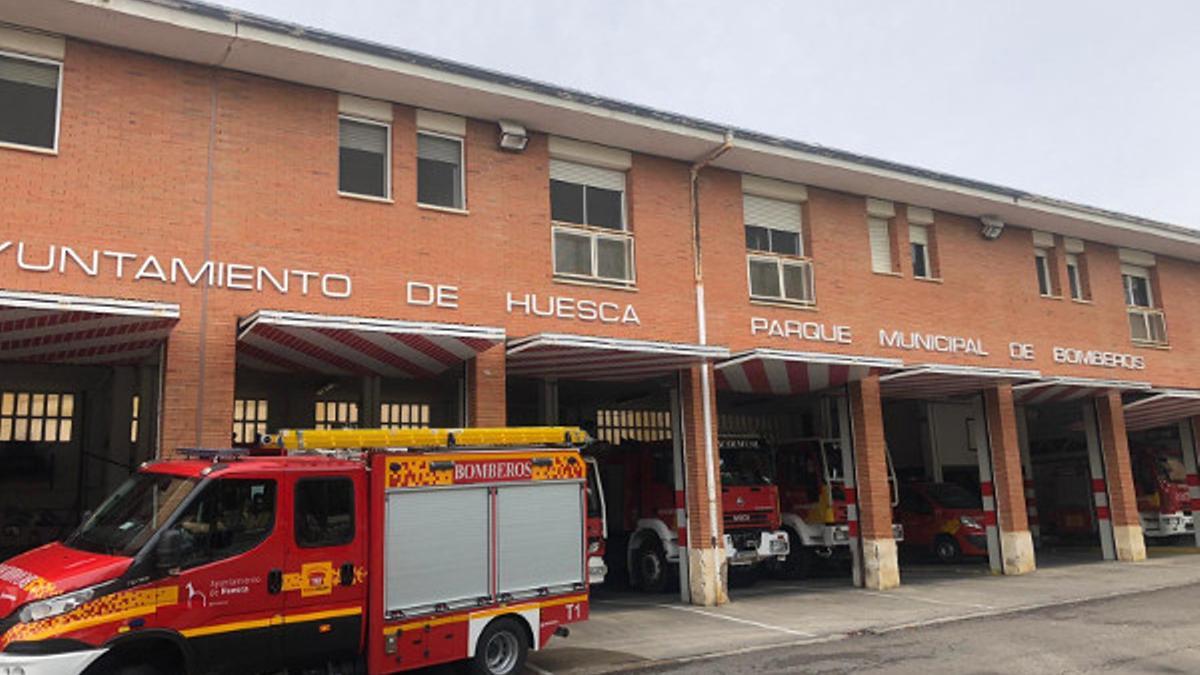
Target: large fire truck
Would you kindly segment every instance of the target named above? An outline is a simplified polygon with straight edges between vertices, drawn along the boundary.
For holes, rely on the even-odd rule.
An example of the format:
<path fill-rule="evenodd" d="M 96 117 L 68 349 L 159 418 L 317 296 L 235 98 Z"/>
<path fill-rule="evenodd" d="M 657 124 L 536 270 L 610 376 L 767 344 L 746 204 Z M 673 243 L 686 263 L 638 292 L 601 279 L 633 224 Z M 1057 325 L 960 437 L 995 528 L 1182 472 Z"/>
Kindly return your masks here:
<path fill-rule="evenodd" d="M 610 533 L 618 546 L 609 546 L 609 556 L 625 554 L 619 563 L 628 571 L 630 585 L 645 592 L 662 592 L 671 583 L 672 571 L 686 545 L 686 532 L 681 517 L 683 510 L 683 490 L 674 479 L 672 441 L 639 442 L 626 440 L 619 445 L 598 449 L 598 459 L 610 476 L 620 480 L 609 480 L 616 492 L 610 491 L 611 507 L 621 517 L 609 519 Z M 728 563 L 735 568 L 747 568 L 787 555 L 787 535 L 781 531 L 778 491 L 770 479 L 770 449 L 757 438 L 721 438 L 719 444 L 725 536 L 723 542 Z"/>
<path fill-rule="evenodd" d="M 848 559 L 851 536 L 849 524 L 849 500 L 853 499 L 853 491 L 847 489 L 842 443 L 837 439 L 805 438 L 780 443 L 775 452 L 775 476 L 780 495 L 783 527 L 789 538 L 789 554 L 774 567 L 786 578 L 804 578 L 810 575 L 817 562 Z M 892 507 L 898 504 L 897 480 L 889 457 L 888 464 L 888 478 L 892 493 Z M 893 525 L 893 538 L 898 542 L 904 539 L 904 527 L 898 522 Z"/>
<path fill-rule="evenodd" d="M 466 659 L 475 673 L 506 675 L 521 672 L 526 654 L 589 616 L 586 465 L 578 450 L 587 434 L 571 427 L 502 429 L 285 431 L 264 441 L 274 455 L 237 451 L 182 451 L 180 458 L 146 463 L 63 542 L 40 547 L 0 564 L 0 673 L 168 674 L 212 671 L 246 673 L 315 669 L 331 673 L 392 673 Z"/>
<path fill-rule="evenodd" d="M 1182 460 L 1178 453 L 1155 444 L 1131 444 L 1131 451 L 1137 504 L 1144 535 L 1148 538 L 1166 538 L 1193 534 L 1195 525 L 1187 481 L 1187 473 Z"/>

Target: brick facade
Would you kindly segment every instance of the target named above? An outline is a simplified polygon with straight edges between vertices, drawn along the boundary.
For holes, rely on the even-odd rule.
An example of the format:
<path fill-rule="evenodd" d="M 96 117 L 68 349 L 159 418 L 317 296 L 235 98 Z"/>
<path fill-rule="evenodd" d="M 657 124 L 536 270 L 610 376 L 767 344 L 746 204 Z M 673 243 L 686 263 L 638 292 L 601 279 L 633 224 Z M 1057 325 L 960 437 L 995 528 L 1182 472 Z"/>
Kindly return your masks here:
<path fill-rule="evenodd" d="M 1003 384 L 988 389 L 984 392 L 987 417 L 998 522 L 1001 531 L 1006 532 L 1028 531 L 1029 525 L 1024 490 L 1024 481 L 1017 432 L 1015 410 L 1011 385 Z"/>

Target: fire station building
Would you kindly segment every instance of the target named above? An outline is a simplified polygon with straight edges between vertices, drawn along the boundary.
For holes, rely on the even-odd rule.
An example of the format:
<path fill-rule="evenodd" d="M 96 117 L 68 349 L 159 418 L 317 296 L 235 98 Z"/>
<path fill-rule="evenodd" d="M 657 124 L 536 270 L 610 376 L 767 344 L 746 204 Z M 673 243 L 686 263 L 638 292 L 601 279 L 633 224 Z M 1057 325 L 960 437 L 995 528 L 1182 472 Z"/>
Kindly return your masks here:
<path fill-rule="evenodd" d="M 275 428 L 583 424 L 603 439 L 674 440 L 685 586 L 693 603 L 724 602 L 719 436 L 732 431 L 835 438 L 847 454 L 845 480 L 858 583 L 878 589 L 899 584 L 892 475 L 971 485 L 983 499 L 991 568 L 1007 575 L 1033 571 L 1041 535 L 1083 517 L 1105 558 L 1131 562 L 1145 557 L 1134 444 L 1170 446 L 1190 485 L 1197 485 L 1191 416 L 1200 414 L 1200 315 L 1186 308 L 1200 293 L 1200 232 L 654 110 L 197 3 L 168 0 L 0 2 L 0 462 L 0 547 L 22 548 L 59 535 L 142 461 L 181 447 L 242 445 Z"/>

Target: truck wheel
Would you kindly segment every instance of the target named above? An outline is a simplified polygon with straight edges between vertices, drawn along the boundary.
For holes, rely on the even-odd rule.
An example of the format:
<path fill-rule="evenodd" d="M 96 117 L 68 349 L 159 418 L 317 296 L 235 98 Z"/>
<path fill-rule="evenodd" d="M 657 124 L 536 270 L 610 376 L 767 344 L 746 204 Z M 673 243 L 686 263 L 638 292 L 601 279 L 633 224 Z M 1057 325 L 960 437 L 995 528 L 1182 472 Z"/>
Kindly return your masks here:
<path fill-rule="evenodd" d="M 470 669 L 473 675 L 513 675 L 522 671 L 528 652 L 528 638 L 524 629 L 515 619 L 505 617 L 493 621 L 485 629 L 479 639 Z"/>
<path fill-rule="evenodd" d="M 784 577 L 788 579 L 797 580 L 809 578 L 812 574 L 816 560 L 816 555 L 812 548 L 803 544 L 797 535 L 789 530 L 789 554 L 782 563 Z"/>
<path fill-rule="evenodd" d="M 946 535 L 941 535 L 934 541 L 934 553 L 938 560 L 944 563 L 953 563 L 958 562 L 961 557 L 961 548 L 957 542 L 953 537 Z"/>
<path fill-rule="evenodd" d="M 648 540 L 640 546 L 634 558 L 634 573 L 637 587 L 648 593 L 660 593 L 666 590 L 669 577 L 666 558 L 659 543 L 655 540 Z"/>

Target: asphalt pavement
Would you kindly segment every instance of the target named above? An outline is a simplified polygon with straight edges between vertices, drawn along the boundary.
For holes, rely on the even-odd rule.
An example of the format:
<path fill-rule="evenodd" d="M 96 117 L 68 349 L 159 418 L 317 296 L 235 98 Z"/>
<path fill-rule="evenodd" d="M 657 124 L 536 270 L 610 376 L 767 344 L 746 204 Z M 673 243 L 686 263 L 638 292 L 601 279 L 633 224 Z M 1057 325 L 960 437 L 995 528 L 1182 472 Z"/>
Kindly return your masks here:
<path fill-rule="evenodd" d="M 1200 583 L 1175 588 L 1125 595 L 1109 599 L 1085 601 L 973 619 L 858 634 L 839 639 L 652 666 L 635 672 L 710 675 L 809 673 L 866 673 L 879 672 L 928 675 L 932 673 L 1200 673 Z"/>

